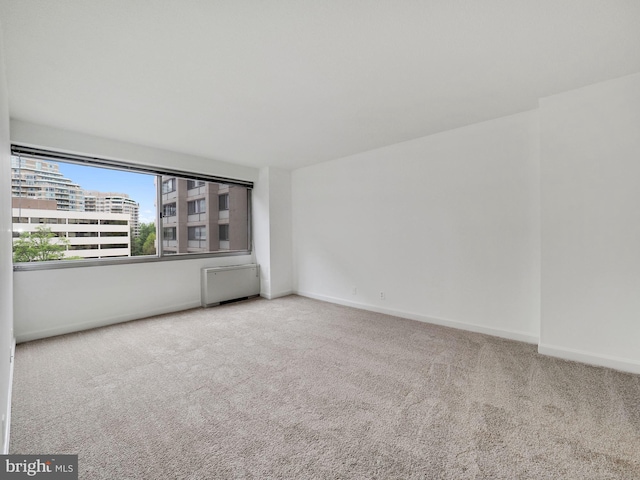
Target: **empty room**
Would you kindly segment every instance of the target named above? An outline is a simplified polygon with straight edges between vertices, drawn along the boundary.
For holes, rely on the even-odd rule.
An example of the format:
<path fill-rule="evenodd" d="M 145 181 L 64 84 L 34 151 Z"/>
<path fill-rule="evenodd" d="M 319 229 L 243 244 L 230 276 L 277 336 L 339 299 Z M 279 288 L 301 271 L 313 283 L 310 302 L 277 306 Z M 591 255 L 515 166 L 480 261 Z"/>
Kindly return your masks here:
<path fill-rule="evenodd" d="M 173 1 L 0 0 L 0 412 L 2 419 L 0 478 L 114 479 L 640 479 L 640 2 L 624 0 L 335 1 L 251 0 Z"/>

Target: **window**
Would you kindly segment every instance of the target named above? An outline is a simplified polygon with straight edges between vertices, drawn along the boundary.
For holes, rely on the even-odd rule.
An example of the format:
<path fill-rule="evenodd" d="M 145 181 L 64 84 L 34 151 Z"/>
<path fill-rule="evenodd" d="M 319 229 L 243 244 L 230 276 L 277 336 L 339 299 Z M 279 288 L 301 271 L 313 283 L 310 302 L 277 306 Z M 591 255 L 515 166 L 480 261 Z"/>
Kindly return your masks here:
<path fill-rule="evenodd" d="M 163 229 L 163 239 L 166 240 L 171 241 L 176 240 L 176 227 L 166 227 L 164 228 Z"/>
<path fill-rule="evenodd" d="M 98 225 L 98 220 L 96 219 L 83 219 L 69 218 L 68 221 L 69 224 L 90 225 Z M 33 220 L 32 223 L 34 223 Z"/>
<path fill-rule="evenodd" d="M 165 194 L 172 192 L 176 190 L 176 181 L 175 177 L 170 179 L 162 182 L 162 193 Z"/>
<path fill-rule="evenodd" d="M 81 238 L 98 237 L 98 232 L 68 232 L 67 236 L 71 238 Z"/>
<path fill-rule="evenodd" d="M 104 244 L 100 245 L 100 248 L 103 249 L 114 249 L 119 248 L 117 249 L 125 248 L 125 249 L 129 247 L 129 245 L 125 243 L 121 244 Z"/>
<path fill-rule="evenodd" d="M 187 172 L 175 172 L 122 162 L 51 152 L 13 145 L 11 162 L 12 197 L 28 197 L 13 205 L 12 216 L 17 239 L 37 243 L 37 233 L 51 243 L 64 244 L 64 252 L 53 259 L 36 265 L 20 256 L 14 268 L 19 270 L 49 268 L 46 264 L 56 263 L 60 266 L 90 265 L 155 260 L 168 256 L 175 259 L 190 255 L 240 254 L 250 251 L 250 221 L 251 182 L 223 180 Z M 82 259 L 75 262 L 59 262 L 70 256 L 76 261 L 80 255 Z M 215 208 L 216 197 L 223 214 Z M 221 228 L 218 224 L 222 218 L 227 226 Z M 229 239 L 229 229 L 234 232 L 233 238 Z M 231 203 L 235 210 L 228 210 Z M 55 236 L 65 237 L 56 241 Z M 113 262 L 105 261 L 114 256 Z M 83 253 L 70 253 L 79 250 Z"/>
<path fill-rule="evenodd" d="M 222 224 L 220 225 L 219 226 L 219 240 L 222 241 L 229 241 L 229 225 L 227 224 Z"/>
<path fill-rule="evenodd" d="M 107 219 L 105 220 L 100 220 L 100 224 L 103 225 L 128 225 L 128 220 L 113 220 Z"/>
<path fill-rule="evenodd" d="M 176 203 L 174 202 L 175 203 L 171 203 L 163 205 L 163 215 L 164 217 L 168 217 L 175 216 L 176 214 Z"/>
<path fill-rule="evenodd" d="M 31 218 L 31 223 L 48 224 L 58 224 L 58 223 L 62 224 L 66 223 L 65 219 L 49 218 L 48 218 L 35 217 Z"/>
<path fill-rule="evenodd" d="M 229 194 L 218 195 L 218 200 L 219 210 L 229 210 Z"/>
<path fill-rule="evenodd" d="M 69 250 L 97 250 L 99 245 L 95 244 L 85 244 L 87 245 L 81 244 L 83 245 L 71 245 L 69 246 Z"/>
<path fill-rule="evenodd" d="M 193 227 L 188 227 L 188 239 L 191 240 L 206 240 L 206 227 L 204 226 L 195 226 Z"/>
<path fill-rule="evenodd" d="M 203 198 L 204 199 L 200 199 L 188 202 L 188 215 L 203 213 L 205 212 L 205 199 Z"/>

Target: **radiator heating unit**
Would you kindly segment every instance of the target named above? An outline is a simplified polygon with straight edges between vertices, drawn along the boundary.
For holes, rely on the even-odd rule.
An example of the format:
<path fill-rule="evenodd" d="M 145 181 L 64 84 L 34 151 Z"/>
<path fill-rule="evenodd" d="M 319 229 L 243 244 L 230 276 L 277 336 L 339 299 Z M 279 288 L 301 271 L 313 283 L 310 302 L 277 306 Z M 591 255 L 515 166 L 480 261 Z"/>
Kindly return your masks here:
<path fill-rule="evenodd" d="M 201 269 L 201 303 L 203 307 L 214 306 L 224 302 L 246 298 L 259 295 L 260 289 L 259 266 L 255 264 L 206 268 Z"/>

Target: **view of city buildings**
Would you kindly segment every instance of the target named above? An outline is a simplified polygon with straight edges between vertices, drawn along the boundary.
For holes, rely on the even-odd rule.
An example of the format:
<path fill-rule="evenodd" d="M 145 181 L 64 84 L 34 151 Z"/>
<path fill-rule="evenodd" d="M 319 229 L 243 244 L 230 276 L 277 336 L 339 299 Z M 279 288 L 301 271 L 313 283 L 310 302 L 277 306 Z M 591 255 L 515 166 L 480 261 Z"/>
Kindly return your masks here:
<path fill-rule="evenodd" d="M 130 224 L 134 237 L 139 235 L 140 231 L 139 215 L 140 205 L 126 194 L 109 192 L 88 191 L 84 190 L 84 212 L 98 212 L 121 213 L 127 214 L 130 220 Z"/>
<path fill-rule="evenodd" d="M 125 214 L 98 212 L 100 213 L 58 210 L 55 200 L 41 200 L 25 198 L 14 198 L 12 211 L 13 219 L 13 232 L 14 238 L 18 238 L 23 232 L 34 232 L 40 227 L 45 227 L 51 230 L 55 237 L 65 237 L 68 241 L 68 248 L 64 253 L 65 257 L 96 258 L 125 257 L 131 255 L 131 245 L 129 216 Z"/>
<path fill-rule="evenodd" d="M 248 246 L 248 202 L 247 191 L 245 187 L 194 180 L 190 180 L 168 176 L 162 176 L 162 246 L 164 254 L 197 253 L 226 250 L 246 250 Z"/>
<path fill-rule="evenodd" d="M 139 232 L 139 205 L 126 194 L 107 192 L 87 191 L 62 174 L 57 163 L 27 158 L 12 157 L 12 209 L 14 238 L 18 238 L 22 232 L 34 232 L 39 227 L 49 228 L 56 237 L 66 237 L 70 243 L 64 257 L 98 258 L 131 256 L 131 231 L 135 237 Z"/>
<path fill-rule="evenodd" d="M 84 196 L 82 188 L 60 173 L 58 164 L 29 158 L 11 157 L 11 172 L 12 196 L 49 200 L 55 200 L 58 210 L 84 211 Z"/>
<path fill-rule="evenodd" d="M 31 158 L 12 157 L 12 203 L 14 240 L 24 233 L 36 232 L 40 226 L 50 229 L 54 236 L 53 243 L 66 244 L 65 257 L 100 258 L 155 254 L 160 243 L 163 254 L 204 253 L 222 251 L 240 251 L 249 249 L 249 226 L 248 191 L 246 187 L 170 176 L 157 177 L 161 183 L 160 238 L 149 238 L 149 248 L 140 253 L 140 239 L 149 235 L 147 226 L 141 237 L 140 204 L 124 193 L 88 190 L 64 175 L 57 163 Z M 55 239 L 65 237 L 64 241 Z"/>

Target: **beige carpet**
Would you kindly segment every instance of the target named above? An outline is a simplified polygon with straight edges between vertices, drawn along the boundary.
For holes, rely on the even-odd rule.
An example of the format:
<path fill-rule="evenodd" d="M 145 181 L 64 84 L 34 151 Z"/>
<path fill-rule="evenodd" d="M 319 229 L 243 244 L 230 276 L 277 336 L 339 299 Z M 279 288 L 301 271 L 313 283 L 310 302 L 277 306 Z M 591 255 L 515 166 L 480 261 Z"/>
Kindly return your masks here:
<path fill-rule="evenodd" d="M 330 479 L 640 479 L 640 376 L 542 357 L 529 345 L 290 296 L 270 301 L 259 299 L 208 309 L 199 309 L 18 345 L 16 356 L 11 439 L 11 453 L 79 453 L 81 479 L 325 478 Z"/>

